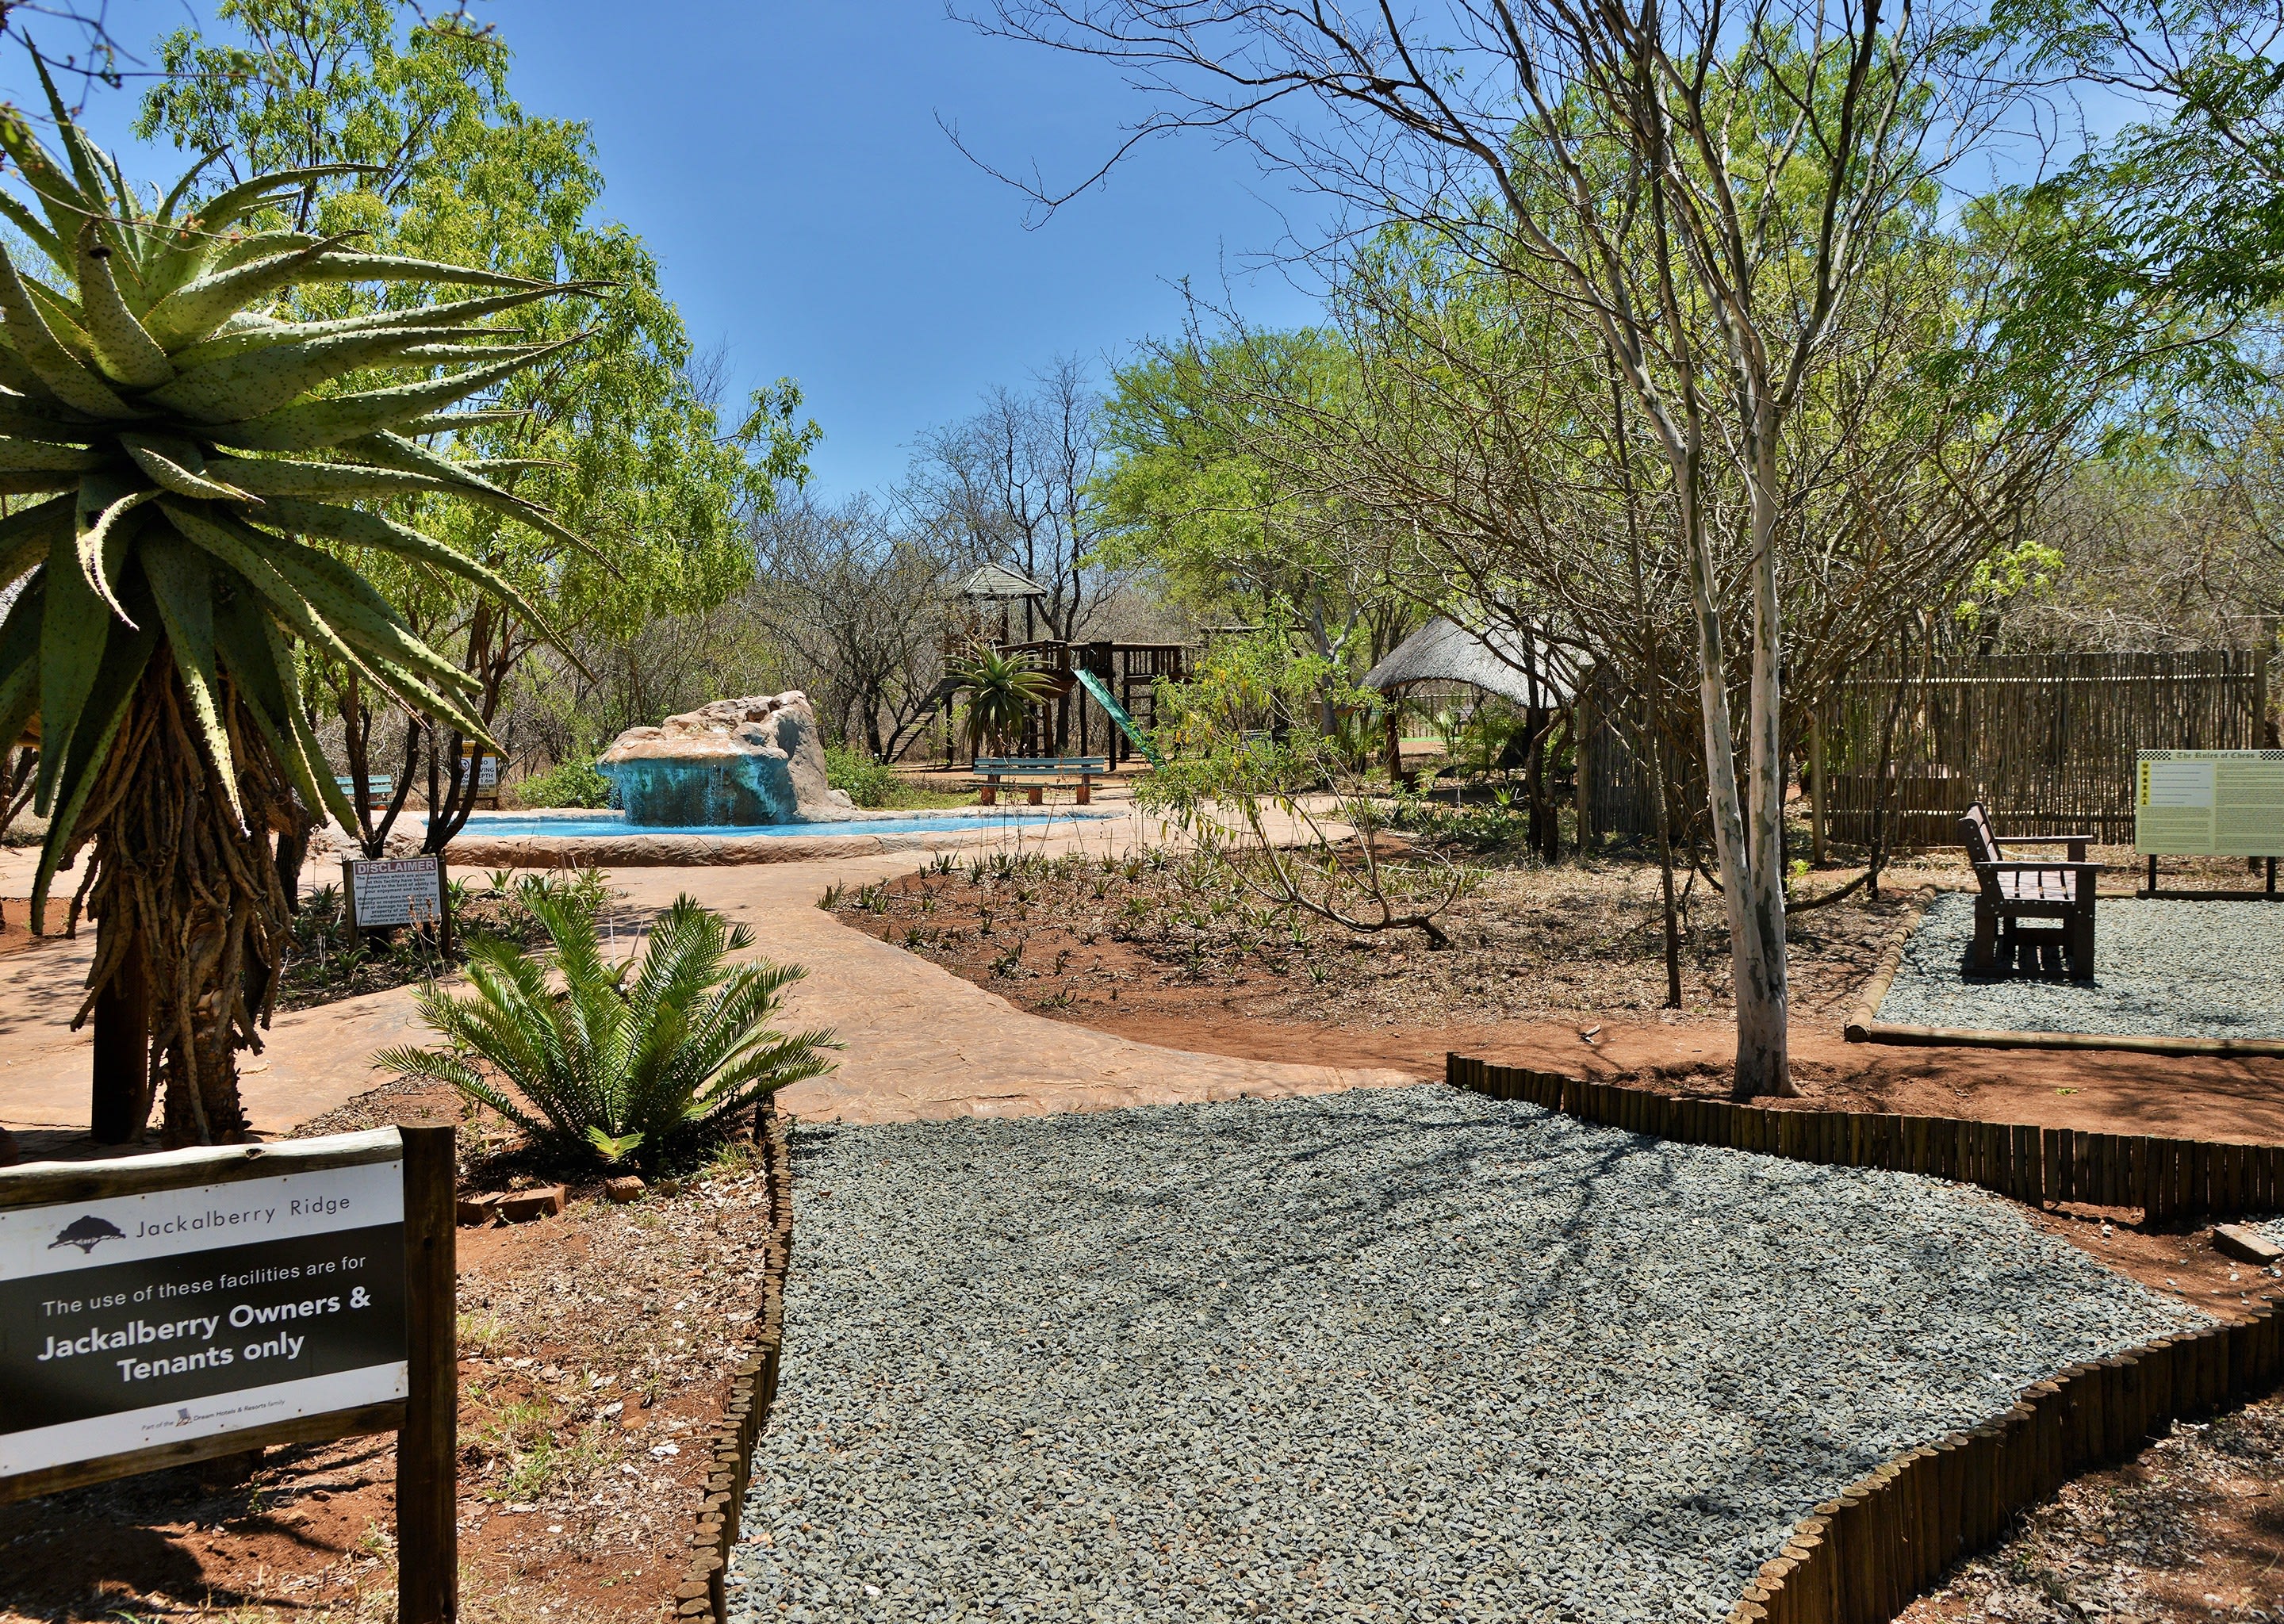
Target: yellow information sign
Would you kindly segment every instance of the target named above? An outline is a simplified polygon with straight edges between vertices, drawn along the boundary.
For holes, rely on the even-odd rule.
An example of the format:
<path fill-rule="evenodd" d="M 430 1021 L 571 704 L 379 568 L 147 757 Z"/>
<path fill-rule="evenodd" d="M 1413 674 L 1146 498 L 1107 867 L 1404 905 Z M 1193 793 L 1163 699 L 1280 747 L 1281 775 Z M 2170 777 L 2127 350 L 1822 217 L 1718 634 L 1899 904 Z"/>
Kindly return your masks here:
<path fill-rule="evenodd" d="M 2139 753 L 2137 764 L 2135 847 L 2144 855 L 2284 856 L 2284 750 L 2162 750 Z"/>

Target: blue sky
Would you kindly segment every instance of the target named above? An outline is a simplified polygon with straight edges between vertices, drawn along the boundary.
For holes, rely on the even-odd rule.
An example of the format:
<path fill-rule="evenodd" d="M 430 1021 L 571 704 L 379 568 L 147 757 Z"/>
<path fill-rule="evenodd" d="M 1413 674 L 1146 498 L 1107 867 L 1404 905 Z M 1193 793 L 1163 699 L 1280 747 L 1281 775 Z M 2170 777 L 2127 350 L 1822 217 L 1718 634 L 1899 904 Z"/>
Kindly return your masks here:
<path fill-rule="evenodd" d="M 1155 143 L 1037 230 L 1026 230 L 1024 199 L 958 152 L 936 124 L 939 114 L 993 162 L 1061 179 L 1091 170 L 1133 110 L 1123 89 L 1092 63 L 982 38 L 924 0 L 479 0 L 473 12 L 498 27 L 516 55 L 512 90 L 528 112 L 590 121 L 609 183 L 604 207 L 650 243 L 698 345 L 726 341 L 738 391 L 784 374 L 797 378 L 825 437 L 812 461 L 821 489 L 834 495 L 895 480 L 920 430 L 961 415 L 994 383 L 1019 384 L 1057 355 L 1076 355 L 1099 370 L 1144 336 L 1178 327 L 1185 277 L 1218 297 L 1224 278 L 1249 318 L 1279 324 L 1309 319 L 1314 303 L 1258 257 L 1311 229 L 1302 203 L 1243 155 L 1194 138 Z M 87 119 L 105 144 L 127 149 L 133 90 L 98 93 Z M 112 11 L 123 42 L 144 14 L 153 34 L 208 6 L 163 0 Z M 170 148 L 129 169 L 170 178 L 178 162 Z"/>

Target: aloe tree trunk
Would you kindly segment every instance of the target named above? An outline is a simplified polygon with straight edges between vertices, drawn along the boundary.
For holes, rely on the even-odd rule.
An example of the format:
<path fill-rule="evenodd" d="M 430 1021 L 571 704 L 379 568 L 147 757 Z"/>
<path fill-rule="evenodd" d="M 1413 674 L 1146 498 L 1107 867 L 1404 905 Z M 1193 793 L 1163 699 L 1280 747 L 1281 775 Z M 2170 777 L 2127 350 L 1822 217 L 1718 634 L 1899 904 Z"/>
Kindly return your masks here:
<path fill-rule="evenodd" d="M 286 902 L 271 847 L 271 835 L 293 830 L 295 814 L 283 776 L 231 688 L 224 685 L 223 714 L 232 745 L 247 825 L 240 824 L 191 730 L 188 697 L 172 660 L 153 660 L 89 800 L 95 830 L 91 886 L 77 900 L 99 924 L 98 956 L 75 1026 L 87 1019 L 100 993 L 140 971 L 147 993 L 151 1050 L 145 1086 L 129 1110 L 135 1128 L 146 1119 L 153 1089 L 164 1091 L 161 1142 L 168 1146 L 242 1141 L 250 1128 L 236 1088 L 234 1057 L 239 1048 L 258 1049 L 287 933 Z"/>

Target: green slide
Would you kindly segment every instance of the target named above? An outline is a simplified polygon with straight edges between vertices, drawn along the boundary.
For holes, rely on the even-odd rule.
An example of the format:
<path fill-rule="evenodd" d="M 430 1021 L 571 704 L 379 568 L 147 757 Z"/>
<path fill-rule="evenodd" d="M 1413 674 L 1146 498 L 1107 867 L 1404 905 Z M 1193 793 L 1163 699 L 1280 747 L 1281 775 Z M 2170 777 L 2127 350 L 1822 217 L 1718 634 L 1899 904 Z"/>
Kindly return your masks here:
<path fill-rule="evenodd" d="M 1165 762 L 1145 734 L 1138 729 L 1130 715 L 1098 675 L 1083 668 L 1074 668 L 1073 675 L 1127 736 L 1136 747 L 1154 768 L 1164 768 Z"/>

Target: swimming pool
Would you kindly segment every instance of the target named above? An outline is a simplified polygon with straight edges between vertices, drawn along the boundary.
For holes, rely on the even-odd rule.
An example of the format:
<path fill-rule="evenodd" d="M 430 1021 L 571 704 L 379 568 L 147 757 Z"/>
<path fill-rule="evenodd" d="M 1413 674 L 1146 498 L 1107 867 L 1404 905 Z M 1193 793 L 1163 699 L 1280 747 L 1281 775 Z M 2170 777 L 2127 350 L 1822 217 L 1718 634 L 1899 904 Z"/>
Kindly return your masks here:
<path fill-rule="evenodd" d="M 619 813 L 599 813 L 591 817 L 542 817 L 479 814 L 471 817 L 461 834 L 465 839 L 590 839 L 640 836 L 675 838 L 700 837 L 724 838 L 880 836 L 996 831 L 1010 827 L 1040 827 L 1074 823 L 1115 814 L 1061 811 L 996 811 L 981 815 L 862 818 L 841 822 L 742 825 L 649 825 L 630 824 Z"/>

